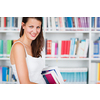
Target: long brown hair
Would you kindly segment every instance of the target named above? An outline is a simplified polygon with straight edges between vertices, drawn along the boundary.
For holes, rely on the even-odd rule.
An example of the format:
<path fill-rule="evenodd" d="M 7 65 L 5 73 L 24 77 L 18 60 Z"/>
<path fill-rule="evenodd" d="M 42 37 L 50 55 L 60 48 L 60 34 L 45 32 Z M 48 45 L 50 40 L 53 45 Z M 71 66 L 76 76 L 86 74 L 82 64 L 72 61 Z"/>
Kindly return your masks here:
<path fill-rule="evenodd" d="M 42 24 L 41 25 L 41 30 L 39 34 L 36 39 L 32 41 L 31 45 L 32 49 L 32 55 L 33 57 L 37 57 L 37 58 L 41 56 L 42 58 L 41 51 L 43 50 L 44 44 L 44 40 L 42 28 Z M 42 17 L 23 17 L 22 19 L 22 23 L 23 22 L 26 24 L 29 18 L 34 18 L 40 21 L 41 21 L 41 24 L 42 22 Z M 23 36 L 24 32 L 24 30 L 21 25 L 20 37 Z"/>

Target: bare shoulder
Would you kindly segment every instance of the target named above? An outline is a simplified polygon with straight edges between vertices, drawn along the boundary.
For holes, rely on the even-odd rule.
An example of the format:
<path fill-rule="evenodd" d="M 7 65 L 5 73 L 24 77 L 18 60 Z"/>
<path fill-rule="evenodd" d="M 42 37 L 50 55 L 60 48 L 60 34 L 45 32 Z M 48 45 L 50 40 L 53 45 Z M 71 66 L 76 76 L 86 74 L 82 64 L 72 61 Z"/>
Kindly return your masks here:
<path fill-rule="evenodd" d="M 15 64 L 15 59 L 17 58 L 18 59 L 27 57 L 26 56 L 25 49 L 23 45 L 24 44 L 22 44 L 19 42 L 18 42 L 14 44 L 11 51 L 10 56 L 10 60 L 12 65 Z"/>
<path fill-rule="evenodd" d="M 12 50 L 12 51 L 14 55 L 16 53 L 20 55 L 24 54 L 25 56 L 25 50 L 24 45 L 19 42 L 18 42 L 14 44 Z"/>

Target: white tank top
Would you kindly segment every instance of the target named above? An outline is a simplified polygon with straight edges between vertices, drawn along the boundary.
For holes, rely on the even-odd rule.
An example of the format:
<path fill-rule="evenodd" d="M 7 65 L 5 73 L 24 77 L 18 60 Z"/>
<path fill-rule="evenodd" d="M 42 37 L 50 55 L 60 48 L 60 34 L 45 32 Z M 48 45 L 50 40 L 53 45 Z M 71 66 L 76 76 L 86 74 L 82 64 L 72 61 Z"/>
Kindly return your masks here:
<path fill-rule="evenodd" d="M 21 42 L 19 43 L 23 44 L 24 48 L 25 48 L 26 56 L 26 61 L 28 69 L 29 77 L 30 81 L 33 82 L 40 84 L 46 84 L 46 83 L 42 75 L 41 74 L 42 70 L 44 67 L 45 66 L 44 59 L 40 57 L 39 58 L 33 57 L 27 54 L 27 52 L 24 44 L 20 41 L 16 41 L 13 45 L 18 42 Z M 18 85 L 20 83 L 19 80 L 17 73 L 15 64 L 13 65 L 11 64 L 13 72 L 17 80 Z"/>

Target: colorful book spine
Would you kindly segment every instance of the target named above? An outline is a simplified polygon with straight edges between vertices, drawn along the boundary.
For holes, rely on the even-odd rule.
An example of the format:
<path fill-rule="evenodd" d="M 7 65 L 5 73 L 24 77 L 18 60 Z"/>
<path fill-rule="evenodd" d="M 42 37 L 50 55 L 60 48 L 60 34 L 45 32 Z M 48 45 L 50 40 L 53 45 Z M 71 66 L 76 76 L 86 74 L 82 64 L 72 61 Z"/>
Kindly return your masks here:
<path fill-rule="evenodd" d="M 7 54 L 10 54 L 12 45 L 12 40 L 7 40 Z"/>
<path fill-rule="evenodd" d="M 6 27 L 6 17 L 4 17 L 4 27 Z"/>
<path fill-rule="evenodd" d="M 94 44 L 94 55 L 99 55 L 99 45 L 98 41 L 95 41 Z M 98 58 L 98 56 L 93 57 L 96 58 Z"/>
<path fill-rule="evenodd" d="M 2 81 L 6 81 L 7 69 L 7 67 L 2 67 Z"/>
<path fill-rule="evenodd" d="M 0 55 L 4 54 L 3 53 L 3 40 L 0 40 Z M 0 56 L 1 59 L 3 56 Z"/>

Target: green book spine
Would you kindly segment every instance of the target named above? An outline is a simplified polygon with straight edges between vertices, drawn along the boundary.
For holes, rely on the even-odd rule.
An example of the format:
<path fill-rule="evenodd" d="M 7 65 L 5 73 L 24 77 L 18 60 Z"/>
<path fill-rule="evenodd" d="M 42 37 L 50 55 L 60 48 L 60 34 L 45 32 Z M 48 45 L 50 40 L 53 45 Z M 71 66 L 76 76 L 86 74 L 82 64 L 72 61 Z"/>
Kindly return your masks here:
<path fill-rule="evenodd" d="M 7 40 L 7 54 L 10 54 L 12 45 L 12 40 Z"/>
<path fill-rule="evenodd" d="M 3 54 L 3 40 L 0 40 L 0 54 Z M 0 56 L 1 59 L 3 56 Z"/>

